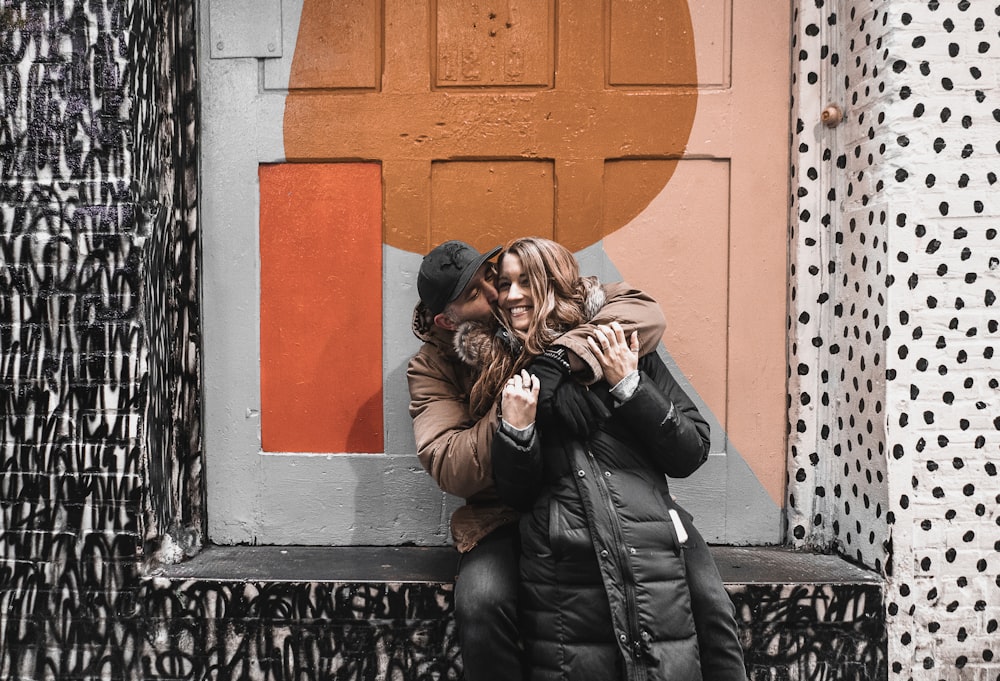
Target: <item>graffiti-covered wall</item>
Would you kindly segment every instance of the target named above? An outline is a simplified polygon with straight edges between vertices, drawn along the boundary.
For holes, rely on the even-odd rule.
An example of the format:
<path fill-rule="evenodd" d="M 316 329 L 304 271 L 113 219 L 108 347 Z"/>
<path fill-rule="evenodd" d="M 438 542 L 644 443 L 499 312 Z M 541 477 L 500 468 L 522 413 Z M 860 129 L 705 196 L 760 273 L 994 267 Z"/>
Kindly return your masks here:
<path fill-rule="evenodd" d="M 791 336 L 789 538 L 798 545 L 831 547 L 886 574 L 890 674 L 899 679 L 1000 678 L 997 630 L 1000 623 L 1000 485 L 997 478 L 998 388 L 994 350 L 997 339 L 997 169 L 1000 110 L 995 82 L 1000 6 L 986 2 L 796 2 L 794 183 Z M 837 115 L 828 105 L 840 107 L 844 122 L 826 127 L 823 118 Z"/>
<path fill-rule="evenodd" d="M 148 521 L 144 536 L 151 559 L 172 562 L 199 550 L 204 515 L 200 428 L 200 320 L 198 292 L 198 253 L 197 210 L 198 152 L 196 54 L 192 35 L 194 4 L 176 1 L 167 13 L 159 2 L 135 4 L 131 24 L 141 28 L 133 34 L 143 38 L 132 43 L 128 61 L 135 69 L 131 95 L 136 150 L 133 182 L 144 210 L 141 215 L 148 253 L 144 271 L 143 321 L 148 340 L 149 393 L 144 415 L 146 455 L 144 514 Z"/>
<path fill-rule="evenodd" d="M 201 532 L 198 370 L 199 325 L 196 278 L 196 106 L 192 2 L 5 2 L 0 11 L 0 76 L 4 93 L 0 142 L 0 337 L 0 413 L 0 600 L 2 607 L 0 674 L 5 678 L 64 678 L 122 674 L 135 667 L 142 629 L 135 618 L 140 561 L 197 546 Z"/>

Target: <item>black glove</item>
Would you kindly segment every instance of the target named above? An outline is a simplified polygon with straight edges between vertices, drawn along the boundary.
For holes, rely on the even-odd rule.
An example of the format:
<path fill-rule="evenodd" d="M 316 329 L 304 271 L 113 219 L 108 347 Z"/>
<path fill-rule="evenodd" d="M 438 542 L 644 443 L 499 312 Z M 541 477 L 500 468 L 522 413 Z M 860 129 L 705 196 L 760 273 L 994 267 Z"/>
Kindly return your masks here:
<path fill-rule="evenodd" d="M 568 380 L 559 385 L 555 392 L 553 400 L 553 410 L 558 420 L 573 433 L 582 439 L 587 439 L 599 427 L 602 422 L 611 416 L 610 412 L 597 395 L 586 387 L 572 380 Z"/>
<path fill-rule="evenodd" d="M 575 435 L 585 439 L 595 430 L 602 421 L 610 417 L 610 412 L 600 399 L 586 388 L 571 379 L 568 362 L 556 355 L 544 354 L 537 358 L 527 367 L 528 371 L 538 377 L 540 384 L 538 399 L 537 420 L 543 427 L 547 424 L 554 424 L 567 428 Z"/>
<path fill-rule="evenodd" d="M 565 381 L 569 380 L 570 372 L 568 362 L 563 362 L 554 356 L 543 354 L 532 361 L 526 368 L 530 373 L 535 375 L 539 380 L 540 385 L 537 412 L 540 421 L 550 420 L 554 416 L 553 409 L 553 401 L 556 389 Z"/>

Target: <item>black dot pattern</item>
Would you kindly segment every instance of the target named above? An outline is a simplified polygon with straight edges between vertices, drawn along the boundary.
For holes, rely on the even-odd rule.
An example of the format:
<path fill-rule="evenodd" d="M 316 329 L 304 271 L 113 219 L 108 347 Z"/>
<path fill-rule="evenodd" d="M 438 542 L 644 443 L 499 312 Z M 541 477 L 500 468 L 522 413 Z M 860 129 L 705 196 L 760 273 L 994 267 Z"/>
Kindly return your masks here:
<path fill-rule="evenodd" d="M 1000 261 L 997 174 L 1000 170 L 1000 93 L 996 88 L 1000 42 L 1000 4 L 968 1 L 902 3 L 813 0 L 793 3 L 793 108 L 789 402 L 788 539 L 796 546 L 834 550 L 885 575 L 890 673 L 892 679 L 1000 679 L 1000 500 L 1000 394 L 1000 371 L 993 357 L 997 340 Z M 844 120 L 833 129 L 822 125 L 823 108 L 832 103 L 841 106 Z"/>

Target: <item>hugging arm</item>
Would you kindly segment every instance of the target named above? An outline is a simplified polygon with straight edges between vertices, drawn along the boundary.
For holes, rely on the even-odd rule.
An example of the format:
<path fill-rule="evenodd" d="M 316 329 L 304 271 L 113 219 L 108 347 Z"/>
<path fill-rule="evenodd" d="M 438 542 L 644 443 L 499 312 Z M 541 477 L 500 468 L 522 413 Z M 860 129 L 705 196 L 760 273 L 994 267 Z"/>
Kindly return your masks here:
<path fill-rule="evenodd" d="M 624 328 L 627 334 L 637 330 L 640 343 L 640 356 L 656 351 L 666 327 L 665 317 L 658 303 L 646 293 L 632 288 L 624 282 L 603 285 L 605 304 L 589 322 L 572 329 L 556 340 L 555 344 L 564 347 L 576 355 L 584 366 L 574 372 L 573 377 L 588 386 L 603 379 L 603 370 L 588 346 L 587 339 L 598 325 L 606 325 L 616 321 Z"/>

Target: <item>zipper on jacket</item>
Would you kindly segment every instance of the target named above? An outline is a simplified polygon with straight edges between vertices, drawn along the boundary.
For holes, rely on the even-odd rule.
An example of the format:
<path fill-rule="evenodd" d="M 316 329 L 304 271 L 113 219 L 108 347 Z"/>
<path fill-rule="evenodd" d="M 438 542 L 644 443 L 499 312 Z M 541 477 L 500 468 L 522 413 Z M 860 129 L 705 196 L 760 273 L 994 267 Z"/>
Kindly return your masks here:
<path fill-rule="evenodd" d="M 626 600 L 626 611 L 629 628 L 631 655 L 633 664 L 627 664 L 626 667 L 635 673 L 631 674 L 637 679 L 645 678 L 643 657 L 644 649 L 649 643 L 643 638 L 638 616 L 638 610 L 635 598 L 635 579 L 628 558 L 625 554 L 625 543 L 616 509 L 595 457 L 591 450 L 586 448 L 587 456 L 608 516 L 615 546 L 614 554 L 619 568 Z"/>

